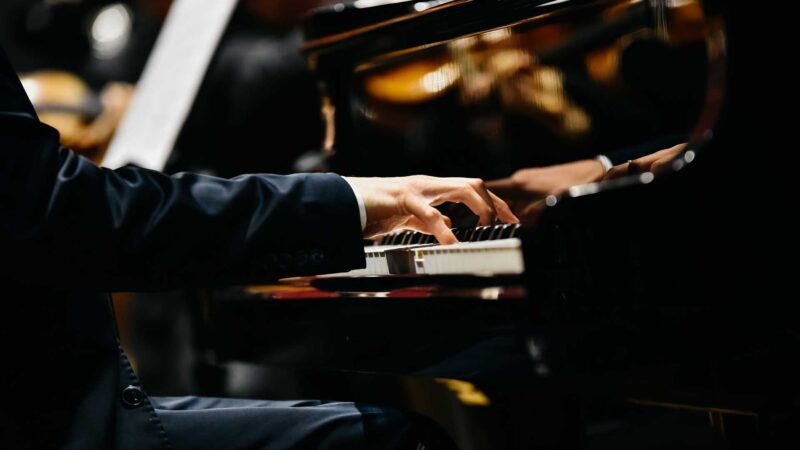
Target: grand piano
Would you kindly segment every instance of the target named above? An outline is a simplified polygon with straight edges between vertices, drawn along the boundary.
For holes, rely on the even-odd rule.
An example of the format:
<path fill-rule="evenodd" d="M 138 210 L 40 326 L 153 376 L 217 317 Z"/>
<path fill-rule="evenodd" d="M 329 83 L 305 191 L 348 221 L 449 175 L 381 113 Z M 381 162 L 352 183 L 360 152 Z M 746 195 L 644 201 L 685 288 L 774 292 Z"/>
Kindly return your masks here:
<path fill-rule="evenodd" d="M 687 147 L 657 173 L 632 171 L 616 178 L 577 185 L 557 194 L 529 198 L 537 213 L 520 226 L 474 227 L 474 219 L 452 207 L 460 243 L 441 247 L 432 236 L 402 231 L 365 244 L 368 266 L 357 271 L 206 291 L 201 316 L 202 374 L 204 394 L 272 398 L 312 397 L 367 402 L 400 408 L 428 423 L 457 449 L 769 448 L 794 438 L 796 428 L 798 335 L 792 317 L 774 306 L 768 291 L 760 286 L 764 267 L 751 257 L 756 243 L 745 238 L 744 195 L 729 181 L 742 159 L 735 146 L 745 136 L 735 74 L 748 60 L 735 46 L 742 41 L 742 13 L 733 5 L 709 0 L 480 0 L 380 1 L 357 0 L 323 7 L 307 19 L 305 53 L 319 80 L 327 132 L 317 166 L 347 175 L 380 176 L 423 174 L 504 179 L 522 168 L 551 166 L 605 155 L 617 165 L 684 141 Z"/>

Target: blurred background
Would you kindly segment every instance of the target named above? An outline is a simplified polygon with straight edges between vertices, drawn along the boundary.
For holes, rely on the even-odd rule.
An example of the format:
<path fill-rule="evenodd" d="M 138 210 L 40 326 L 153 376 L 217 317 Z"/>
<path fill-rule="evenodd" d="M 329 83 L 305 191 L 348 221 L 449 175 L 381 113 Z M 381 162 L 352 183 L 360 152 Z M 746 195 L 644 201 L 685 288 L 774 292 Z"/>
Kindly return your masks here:
<path fill-rule="evenodd" d="M 241 1 L 218 48 L 166 170 L 170 172 L 190 170 L 230 176 L 248 172 L 288 173 L 297 155 L 320 146 L 321 131 L 318 96 L 306 63 L 298 51 L 302 39 L 296 25 L 308 10 L 320 4 L 322 0 L 282 1 Z M 0 7 L 0 37 L 12 62 L 23 78 L 28 92 L 43 119 L 60 130 L 64 144 L 96 160 L 100 159 L 130 99 L 170 7 L 171 0 L 7 0 Z M 266 153 L 253 148 L 250 144 L 265 134 L 271 136 L 271 147 L 281 151 Z"/>

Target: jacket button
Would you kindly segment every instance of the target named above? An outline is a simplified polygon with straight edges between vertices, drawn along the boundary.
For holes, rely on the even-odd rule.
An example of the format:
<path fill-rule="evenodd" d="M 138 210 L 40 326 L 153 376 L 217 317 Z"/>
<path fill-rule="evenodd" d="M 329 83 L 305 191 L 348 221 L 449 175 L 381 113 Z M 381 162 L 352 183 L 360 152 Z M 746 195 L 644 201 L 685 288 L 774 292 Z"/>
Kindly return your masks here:
<path fill-rule="evenodd" d="M 140 406 L 144 404 L 145 399 L 145 395 L 143 391 L 140 387 L 131 385 L 123 389 L 121 399 L 123 405 L 128 408 L 135 408 Z"/>

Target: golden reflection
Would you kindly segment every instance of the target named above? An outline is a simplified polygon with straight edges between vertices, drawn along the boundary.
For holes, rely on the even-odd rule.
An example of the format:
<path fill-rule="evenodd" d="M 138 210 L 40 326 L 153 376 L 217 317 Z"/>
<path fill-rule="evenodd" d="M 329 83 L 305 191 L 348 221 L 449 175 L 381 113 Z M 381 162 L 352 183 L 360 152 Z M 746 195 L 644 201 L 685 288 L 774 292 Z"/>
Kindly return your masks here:
<path fill-rule="evenodd" d="M 521 70 L 532 66 L 533 61 L 530 55 L 526 52 L 520 49 L 512 49 L 514 48 L 494 52 L 487 60 L 487 70 L 492 73 L 500 77 L 507 77 L 512 75 Z"/>
<path fill-rule="evenodd" d="M 620 55 L 620 49 L 616 46 L 611 46 L 593 51 L 588 53 L 585 60 L 586 68 L 589 75 L 592 79 L 601 83 L 609 83 L 616 78 L 619 69 Z"/>
<path fill-rule="evenodd" d="M 41 121 L 60 131 L 63 145 L 72 147 L 80 139 L 87 127 L 87 121 L 83 116 L 68 109 L 80 110 L 85 104 L 92 94 L 87 85 L 80 78 L 65 72 L 43 71 L 22 76 L 21 81 L 27 94 L 38 113 Z M 57 105 L 65 107 L 63 111 L 57 109 L 44 111 L 49 105 Z"/>
<path fill-rule="evenodd" d="M 481 40 L 487 43 L 494 44 L 498 43 L 507 39 L 511 37 L 512 33 L 510 29 L 506 28 L 501 28 L 503 29 L 494 30 L 484 33 L 480 36 Z"/>
<path fill-rule="evenodd" d="M 441 95 L 454 86 L 461 76 L 457 67 L 452 62 L 443 62 L 436 60 L 422 60 L 400 66 L 373 74 L 366 78 L 364 86 L 367 93 L 375 99 L 387 102 L 403 104 L 413 104 L 428 101 Z"/>
<path fill-rule="evenodd" d="M 471 406 L 489 406 L 491 402 L 487 395 L 481 391 L 473 384 L 469 382 L 454 379 L 438 378 L 435 380 L 444 385 L 453 392 L 456 393 L 457 397 L 463 404 Z"/>
<path fill-rule="evenodd" d="M 422 85 L 426 92 L 433 94 L 441 93 L 454 84 L 458 79 L 460 75 L 458 70 L 454 64 L 449 63 L 443 65 L 435 70 L 423 76 L 421 80 Z"/>
<path fill-rule="evenodd" d="M 666 0 L 666 18 L 670 41 L 675 44 L 682 44 L 704 40 L 708 31 L 708 23 L 700 3 L 695 0 Z"/>

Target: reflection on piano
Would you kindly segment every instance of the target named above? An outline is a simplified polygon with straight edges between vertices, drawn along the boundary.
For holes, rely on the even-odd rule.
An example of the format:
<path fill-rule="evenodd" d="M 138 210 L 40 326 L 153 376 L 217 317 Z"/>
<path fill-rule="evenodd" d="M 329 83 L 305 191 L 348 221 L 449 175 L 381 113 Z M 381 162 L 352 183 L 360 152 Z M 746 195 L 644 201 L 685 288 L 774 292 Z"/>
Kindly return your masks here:
<path fill-rule="evenodd" d="M 225 289 L 207 294 L 206 325 L 207 365 L 224 371 L 208 385 L 208 393 L 240 396 L 338 398 L 396 406 L 429 419 L 448 434 L 459 449 L 686 448 L 764 448 L 793 436 L 796 419 L 790 387 L 799 373 L 784 362 L 797 359 L 798 339 L 790 320 L 735 307 L 708 275 L 707 265 L 732 266 L 718 255 L 729 245 L 712 214 L 716 203 L 703 195 L 720 176 L 714 169 L 737 136 L 728 121 L 718 122 L 728 75 L 726 9 L 714 1 L 659 1 L 599 0 L 537 1 L 444 0 L 347 2 L 321 9 L 308 21 L 306 52 L 321 81 L 327 127 L 327 166 L 344 174 L 397 175 L 423 172 L 438 175 L 505 177 L 522 168 L 560 163 L 636 147 L 679 133 L 689 141 L 666 175 L 645 174 L 585 185 L 549 199 L 537 222 L 526 227 L 500 226 L 456 229 L 461 244 L 439 247 L 430 236 L 410 231 L 389 235 L 365 249 L 369 261 L 366 269 L 272 285 Z"/>

